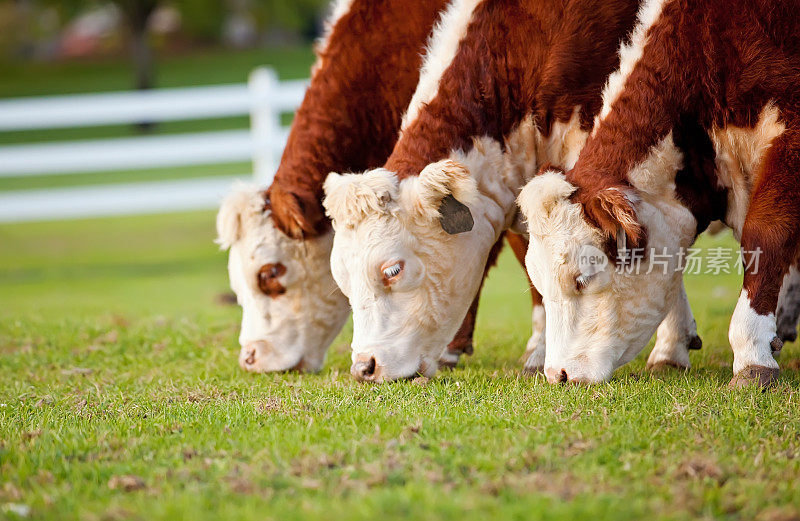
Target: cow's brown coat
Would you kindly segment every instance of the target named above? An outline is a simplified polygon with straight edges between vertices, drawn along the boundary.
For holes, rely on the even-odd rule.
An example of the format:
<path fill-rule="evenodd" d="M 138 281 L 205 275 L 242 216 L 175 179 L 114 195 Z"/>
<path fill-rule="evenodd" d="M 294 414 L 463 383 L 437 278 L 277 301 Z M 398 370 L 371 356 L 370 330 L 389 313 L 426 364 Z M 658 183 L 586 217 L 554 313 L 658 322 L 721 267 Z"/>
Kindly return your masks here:
<path fill-rule="evenodd" d="M 742 247 L 746 251 L 763 251 L 759 270 L 745 272 L 744 285 L 754 311 L 763 316 L 775 312 L 781 280 L 798 253 L 800 222 L 800 183 L 796 174 L 800 164 L 800 63 L 800 2 L 760 0 L 735 3 L 735 8 L 726 0 L 670 0 L 665 2 L 661 16 L 649 30 L 643 55 L 627 78 L 624 89 L 587 143 L 574 169 L 567 173 L 568 180 L 580 188 L 573 198 L 583 204 L 588 219 L 613 237 L 621 226 L 632 239 L 639 238 L 640 227 L 629 226 L 598 211 L 596 201 L 607 188 L 628 186 L 627 172 L 645 158 L 651 148 L 683 122 L 694 119 L 708 134 L 715 128 L 735 127 L 754 128 L 765 105 L 774 102 L 787 129 L 773 142 L 756 174 L 750 197 L 750 204 L 741 234 Z M 678 179 L 679 193 L 701 222 L 725 218 L 725 206 L 713 168 L 704 168 L 705 175 L 691 179 Z M 615 202 L 615 212 L 630 212 L 629 206 L 625 200 Z"/>
<path fill-rule="evenodd" d="M 385 166 L 401 178 L 418 175 L 426 165 L 444 159 L 455 149 L 471 150 L 474 136 L 488 136 L 500 142 L 529 114 L 533 115 L 538 127 L 546 137 L 556 121 L 569 122 L 576 107 L 580 107 L 580 122 L 584 130 L 590 130 L 595 115 L 601 107 L 601 89 L 608 75 L 617 65 L 617 50 L 620 41 L 633 26 L 638 4 L 636 0 L 484 0 L 476 8 L 466 34 L 453 61 L 440 79 L 437 95 L 419 113 L 418 117 L 405 128 Z"/>

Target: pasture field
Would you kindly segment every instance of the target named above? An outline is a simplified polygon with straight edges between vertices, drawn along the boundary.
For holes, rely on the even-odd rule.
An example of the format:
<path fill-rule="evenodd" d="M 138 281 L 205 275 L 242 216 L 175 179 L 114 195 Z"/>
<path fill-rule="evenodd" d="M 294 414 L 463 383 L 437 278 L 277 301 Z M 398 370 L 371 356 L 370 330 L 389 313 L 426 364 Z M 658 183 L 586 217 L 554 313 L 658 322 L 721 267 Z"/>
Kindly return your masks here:
<path fill-rule="evenodd" d="M 239 309 L 218 299 L 227 292 L 226 256 L 213 246 L 213 212 L 0 226 L 0 518 L 59 519 L 485 519 L 715 519 L 781 521 L 800 520 L 800 351 L 794 343 L 784 347 L 779 385 L 768 392 L 727 389 L 732 358 L 726 339 L 727 323 L 738 294 L 738 275 L 691 275 L 686 283 L 706 347 L 692 354 L 693 370 L 655 375 L 644 372 L 645 354 L 617 373 L 611 383 L 594 386 L 550 386 L 540 377 L 523 376 L 519 360 L 529 329 L 529 305 L 521 270 L 507 251 L 490 277 L 481 304 L 474 356 L 429 381 L 406 381 L 380 386 L 356 384 L 349 375 L 349 326 L 336 341 L 321 374 L 245 375 L 236 364 Z M 702 238 L 705 247 L 733 245 L 731 237 Z"/>

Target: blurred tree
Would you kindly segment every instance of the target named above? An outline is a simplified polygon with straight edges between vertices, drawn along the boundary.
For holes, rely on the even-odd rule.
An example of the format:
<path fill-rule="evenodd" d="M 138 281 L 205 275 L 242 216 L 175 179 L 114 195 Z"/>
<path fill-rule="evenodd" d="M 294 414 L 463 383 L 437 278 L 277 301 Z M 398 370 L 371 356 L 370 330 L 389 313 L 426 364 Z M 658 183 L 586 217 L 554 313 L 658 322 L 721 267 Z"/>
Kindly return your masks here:
<path fill-rule="evenodd" d="M 19 47 L 25 48 L 30 46 L 28 39 L 31 38 L 32 27 L 30 21 L 30 16 L 27 16 L 28 6 L 20 2 L 16 4 L 10 1 L 0 1 L 0 50 L 4 55 L 8 52 L 12 51 L 19 51 Z"/>
<path fill-rule="evenodd" d="M 130 46 L 135 72 L 135 88 L 140 89 L 148 89 L 153 87 L 155 82 L 155 68 L 152 48 L 149 43 L 148 34 L 148 21 L 158 5 L 158 0 L 112 0 L 122 11 L 130 32 Z"/>
<path fill-rule="evenodd" d="M 318 23 L 330 0 L 252 0 L 252 11 L 260 27 L 264 29 L 273 29 L 278 28 L 297 33 L 307 38 L 315 37 L 318 32 Z"/>
<path fill-rule="evenodd" d="M 159 0 L 109 0 L 105 3 L 98 0 L 42 0 L 44 4 L 51 5 L 58 9 L 64 19 L 69 19 L 77 15 L 86 9 L 109 2 L 117 6 L 123 16 L 128 32 L 129 46 L 134 67 L 134 84 L 136 89 L 148 89 L 153 87 L 155 82 L 155 70 L 153 54 L 148 37 L 148 20 L 159 4 Z"/>
<path fill-rule="evenodd" d="M 182 32 L 192 40 L 207 43 L 220 43 L 226 19 L 232 13 L 246 14 L 249 20 L 254 20 L 259 33 L 274 32 L 280 37 L 295 35 L 307 40 L 317 35 L 321 16 L 330 0 L 11 0 L 19 2 L 33 2 L 54 8 L 58 11 L 62 20 L 69 20 L 91 8 L 111 3 L 117 7 L 122 15 L 127 31 L 126 37 L 134 67 L 135 89 L 151 89 L 155 84 L 155 64 L 149 29 L 153 13 L 161 6 L 172 6 L 180 12 Z"/>
<path fill-rule="evenodd" d="M 228 9 L 224 0 L 172 0 L 171 4 L 175 6 L 181 14 L 182 29 L 191 37 L 205 43 L 218 43 Z"/>

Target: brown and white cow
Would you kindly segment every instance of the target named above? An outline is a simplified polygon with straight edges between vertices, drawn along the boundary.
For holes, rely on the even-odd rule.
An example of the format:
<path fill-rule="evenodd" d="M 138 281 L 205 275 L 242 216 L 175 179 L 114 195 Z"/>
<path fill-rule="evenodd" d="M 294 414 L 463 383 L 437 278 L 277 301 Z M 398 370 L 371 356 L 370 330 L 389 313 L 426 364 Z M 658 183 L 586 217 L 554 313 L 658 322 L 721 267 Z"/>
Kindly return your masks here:
<path fill-rule="evenodd" d="M 547 0 L 543 1 L 457 0 L 452 3 L 432 36 L 418 88 L 403 119 L 401 136 L 384 167 L 358 175 L 331 174 L 325 182 L 325 207 L 336 231 L 331 261 L 334 278 L 350 301 L 354 319 L 351 372 L 360 380 L 376 382 L 435 372 L 437 358 L 458 325 L 479 284 L 486 257 L 499 235 L 515 223 L 517 191 L 543 162 L 572 166 L 600 109 L 602 85 L 617 63 L 616 52 L 620 41 L 633 26 L 638 5 L 634 0 Z M 695 330 L 690 311 L 682 309 L 684 319 L 671 339 L 685 349 Z M 535 329 L 527 369 L 536 370 L 544 365 L 545 345 Z M 541 306 L 533 314 L 541 319 Z"/>
<path fill-rule="evenodd" d="M 217 217 L 218 243 L 230 249 L 229 266 L 230 283 L 243 310 L 239 362 L 244 370 L 260 372 L 293 369 L 318 370 L 324 361 L 325 353 L 349 314 L 349 305 L 331 278 L 329 258 L 332 244 L 330 224 L 321 205 L 323 179 L 330 171 L 346 169 L 361 170 L 383 164 L 395 143 L 402 115 L 418 82 L 425 42 L 447 0 L 390 0 L 379 2 L 364 0 L 339 0 L 335 5 L 312 72 L 312 82 L 296 115 L 275 181 L 267 191 L 247 185 L 235 190 L 224 202 Z M 477 297 L 452 344 L 445 363 L 454 364 L 462 352 L 471 352 Z M 523 255 L 528 244 L 516 242 L 512 245 Z"/>
<path fill-rule="evenodd" d="M 773 383 L 779 373 L 774 354 L 783 346 L 775 325 L 778 303 L 786 314 L 781 333 L 791 339 L 797 319 L 796 267 L 800 242 L 800 59 L 800 1 L 650 0 L 643 6 L 632 40 L 622 48 L 620 69 L 610 79 L 597 125 L 574 167 L 564 175 L 550 170 L 529 183 L 518 198 L 528 222 L 531 239 L 526 261 L 530 277 L 545 297 L 548 322 L 545 370 L 549 381 L 603 381 L 642 349 L 660 322 L 670 316 L 670 304 L 682 296 L 680 253 L 693 242 L 699 224 L 717 218 L 725 220 L 742 243 L 744 273 L 743 288 L 731 321 L 729 336 L 734 356 L 732 385 Z M 716 164 L 697 179 L 675 176 L 682 159 L 675 146 L 673 131 L 688 121 L 694 121 L 716 155 Z M 583 272 L 581 251 L 601 251 L 610 268 Z M 630 266 L 636 259 L 622 254 L 641 247 L 648 270 L 610 269 L 613 261 Z M 681 363 L 675 353 L 662 353 L 665 361 Z M 651 271 L 656 255 L 667 265 Z"/>
<path fill-rule="evenodd" d="M 783 281 L 778 299 L 778 305 L 776 316 L 777 333 L 782 342 L 792 342 L 797 340 L 798 334 L 798 322 L 800 319 L 800 258 L 798 258 L 790 268 Z"/>

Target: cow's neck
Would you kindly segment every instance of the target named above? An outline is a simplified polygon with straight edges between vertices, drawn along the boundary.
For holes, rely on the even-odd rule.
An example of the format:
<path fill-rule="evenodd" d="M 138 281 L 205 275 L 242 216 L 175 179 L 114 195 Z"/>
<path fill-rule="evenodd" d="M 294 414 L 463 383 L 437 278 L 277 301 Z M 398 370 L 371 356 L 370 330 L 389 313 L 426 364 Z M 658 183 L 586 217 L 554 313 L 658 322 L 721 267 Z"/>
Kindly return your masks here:
<path fill-rule="evenodd" d="M 441 83 L 439 94 L 402 133 L 401 137 L 386 164 L 386 168 L 397 173 L 400 180 L 418 175 L 427 165 L 445 159 L 453 159 L 464 165 L 477 183 L 485 204 L 498 206 L 499 211 L 487 212 L 498 234 L 508 226 L 516 210 L 514 200 L 519 189 L 536 169 L 536 156 L 531 156 L 528 165 L 521 161 L 514 162 L 514 167 L 523 164 L 523 168 L 510 168 L 512 155 L 518 156 L 534 149 L 535 129 L 532 119 L 523 112 L 503 111 L 502 99 L 485 95 L 502 89 L 497 78 L 481 77 L 478 71 L 473 79 L 466 82 Z"/>
<path fill-rule="evenodd" d="M 304 199 L 301 208 L 308 218 L 321 214 L 322 183 L 329 172 L 357 172 L 382 165 L 395 143 L 402 113 L 411 98 L 419 77 L 420 57 L 427 36 L 446 0 L 410 3 L 403 0 L 381 2 L 354 0 L 339 14 L 319 50 L 317 63 L 314 67 L 311 84 L 297 113 L 273 184 L 282 188 L 279 192 L 299 195 Z M 281 206 L 282 200 L 273 198 L 270 204 Z"/>
<path fill-rule="evenodd" d="M 619 54 L 621 59 L 618 69 L 612 73 L 603 92 L 603 105 L 593 132 L 573 170 L 567 173 L 568 180 L 579 188 L 576 199 L 590 198 L 600 190 L 630 183 L 629 173 L 650 159 L 652 151 L 661 147 L 678 122 L 679 114 L 692 111 L 687 104 L 697 96 L 697 83 L 692 75 L 697 65 L 696 38 L 686 39 L 676 49 L 672 44 L 676 39 L 669 34 L 675 21 L 681 18 L 679 3 L 666 0 L 646 0 L 640 11 L 638 23 L 629 40 L 623 44 Z M 646 51 L 647 63 L 641 58 Z M 624 148 L 618 145 L 622 139 L 625 143 Z M 674 175 L 674 170 L 664 175 Z"/>
<path fill-rule="evenodd" d="M 426 165 L 451 157 L 457 152 L 467 154 L 473 151 L 476 139 L 487 138 L 502 144 L 505 117 L 508 126 L 518 123 L 525 114 L 520 113 L 508 114 L 502 112 L 502 108 L 497 106 L 501 102 L 495 94 L 501 83 L 497 78 L 492 78 L 487 69 L 474 70 L 467 74 L 450 68 L 440 82 L 437 96 L 420 112 L 416 119 L 410 122 L 402 129 L 400 138 L 384 166 L 397 174 L 399 179 L 418 175 Z"/>
<path fill-rule="evenodd" d="M 505 190 L 514 194 L 543 162 L 570 167 L 576 160 L 594 116 L 601 107 L 600 92 L 608 74 L 615 68 L 618 43 L 634 24 L 637 2 L 622 0 L 604 3 L 595 9 L 565 13 L 563 2 L 546 0 L 538 2 L 482 2 L 474 0 L 458 0 L 460 13 L 468 13 L 461 20 L 461 39 L 457 46 L 437 45 L 435 35 L 430 48 L 436 59 L 426 62 L 418 89 L 409 107 L 400 137 L 385 166 L 401 179 L 417 175 L 429 164 L 448 158 L 464 160 L 482 190 L 502 191 L 498 185 L 505 184 Z M 514 210 L 513 198 L 500 194 L 492 197 L 512 215 Z M 452 55 L 436 56 L 437 50 L 455 48 Z M 498 170 L 480 166 L 504 164 L 511 166 Z"/>

